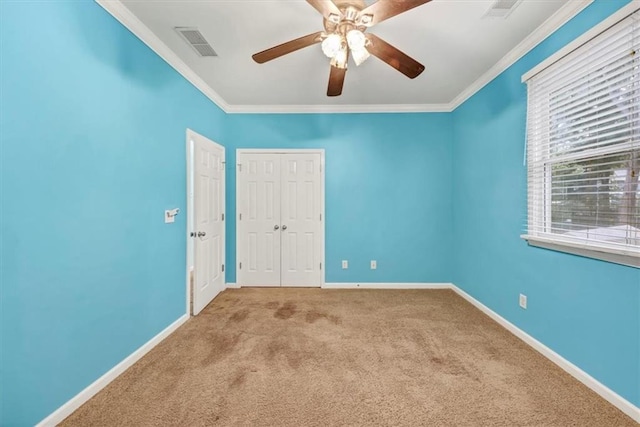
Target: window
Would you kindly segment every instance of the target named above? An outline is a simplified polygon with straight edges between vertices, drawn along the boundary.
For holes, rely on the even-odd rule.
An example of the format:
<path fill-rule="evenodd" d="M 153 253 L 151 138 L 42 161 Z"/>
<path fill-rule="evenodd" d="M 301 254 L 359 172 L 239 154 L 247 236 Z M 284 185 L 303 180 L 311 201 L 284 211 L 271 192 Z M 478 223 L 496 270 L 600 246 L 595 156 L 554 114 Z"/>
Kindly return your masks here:
<path fill-rule="evenodd" d="M 530 244 L 594 257 L 629 265 L 640 266 L 640 10 L 624 19 L 527 80 L 528 90 L 527 144 L 528 182 L 528 226 L 526 238 Z"/>

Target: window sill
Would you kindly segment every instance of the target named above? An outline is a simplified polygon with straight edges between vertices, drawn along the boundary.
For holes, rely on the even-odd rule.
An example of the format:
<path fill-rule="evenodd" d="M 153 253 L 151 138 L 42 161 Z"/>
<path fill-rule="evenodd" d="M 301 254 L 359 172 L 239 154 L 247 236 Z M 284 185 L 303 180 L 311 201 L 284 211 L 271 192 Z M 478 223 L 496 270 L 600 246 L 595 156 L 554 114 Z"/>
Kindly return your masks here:
<path fill-rule="evenodd" d="M 576 255 L 633 267 L 640 268 L 640 250 L 626 250 L 611 248 L 603 246 L 587 246 L 578 242 L 546 237 L 526 235 L 520 237 L 527 241 L 529 245 L 542 248 Z"/>

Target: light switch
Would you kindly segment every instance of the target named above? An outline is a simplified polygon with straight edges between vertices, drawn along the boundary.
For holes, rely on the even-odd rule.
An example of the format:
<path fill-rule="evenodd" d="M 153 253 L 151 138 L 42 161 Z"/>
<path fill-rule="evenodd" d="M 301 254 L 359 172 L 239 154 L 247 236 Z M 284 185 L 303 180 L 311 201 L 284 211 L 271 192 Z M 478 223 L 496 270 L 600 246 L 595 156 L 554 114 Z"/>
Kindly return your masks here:
<path fill-rule="evenodd" d="M 165 209 L 164 218 L 164 222 L 167 223 L 174 223 L 175 221 L 175 216 L 179 213 L 179 209 L 177 207 L 176 209 L 166 210 Z"/>

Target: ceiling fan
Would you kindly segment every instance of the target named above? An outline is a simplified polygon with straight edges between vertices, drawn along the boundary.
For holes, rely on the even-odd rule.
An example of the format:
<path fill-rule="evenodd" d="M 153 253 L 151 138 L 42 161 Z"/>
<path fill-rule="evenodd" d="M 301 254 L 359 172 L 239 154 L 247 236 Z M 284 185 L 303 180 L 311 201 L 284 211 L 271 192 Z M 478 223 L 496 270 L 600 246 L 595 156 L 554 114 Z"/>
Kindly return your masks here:
<path fill-rule="evenodd" d="M 426 3 L 432 0 L 379 0 L 367 7 L 364 0 L 305 0 L 323 15 L 324 31 L 319 31 L 279 45 L 255 54 L 251 57 L 257 62 L 261 64 L 309 46 L 321 43 L 323 53 L 329 57 L 331 65 L 327 96 L 339 96 L 342 92 L 350 52 L 355 65 L 360 65 L 372 54 L 413 80 L 425 70 L 424 66 L 388 43 L 371 33 L 364 33 L 368 28 L 390 18 Z"/>

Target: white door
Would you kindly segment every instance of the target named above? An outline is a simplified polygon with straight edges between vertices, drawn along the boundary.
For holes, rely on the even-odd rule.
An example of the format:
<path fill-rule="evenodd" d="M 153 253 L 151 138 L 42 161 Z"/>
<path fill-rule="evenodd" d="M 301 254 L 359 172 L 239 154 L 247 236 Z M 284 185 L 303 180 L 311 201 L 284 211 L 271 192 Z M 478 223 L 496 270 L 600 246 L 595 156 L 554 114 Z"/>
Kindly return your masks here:
<path fill-rule="evenodd" d="M 324 197 L 323 192 L 322 153 L 292 150 L 288 152 L 238 152 L 237 191 L 238 220 L 237 225 L 237 256 L 238 260 L 237 283 L 243 286 L 321 286 L 323 281 L 324 231 L 322 220 Z"/>
<path fill-rule="evenodd" d="M 194 241 L 194 278 L 193 301 L 193 315 L 198 314 L 225 287 L 224 270 L 224 174 L 225 151 L 223 147 L 195 133 L 190 133 L 193 142 L 194 156 L 194 178 L 193 185 L 194 189 L 193 202 L 194 209 L 193 226 L 191 237 Z"/>
<path fill-rule="evenodd" d="M 321 262 L 323 258 L 322 253 L 322 237 L 323 229 L 321 221 L 321 162 L 320 154 L 283 154 L 281 158 L 281 230 L 282 264 L 281 281 L 281 286 L 322 286 Z"/>
<path fill-rule="evenodd" d="M 238 282 L 246 286 L 280 286 L 280 233 L 280 154 L 245 154 L 239 161 L 239 167 L 237 183 L 238 226 L 241 231 L 238 235 L 237 246 L 243 248 L 243 253 L 239 259 L 238 268 L 240 276 Z"/>

